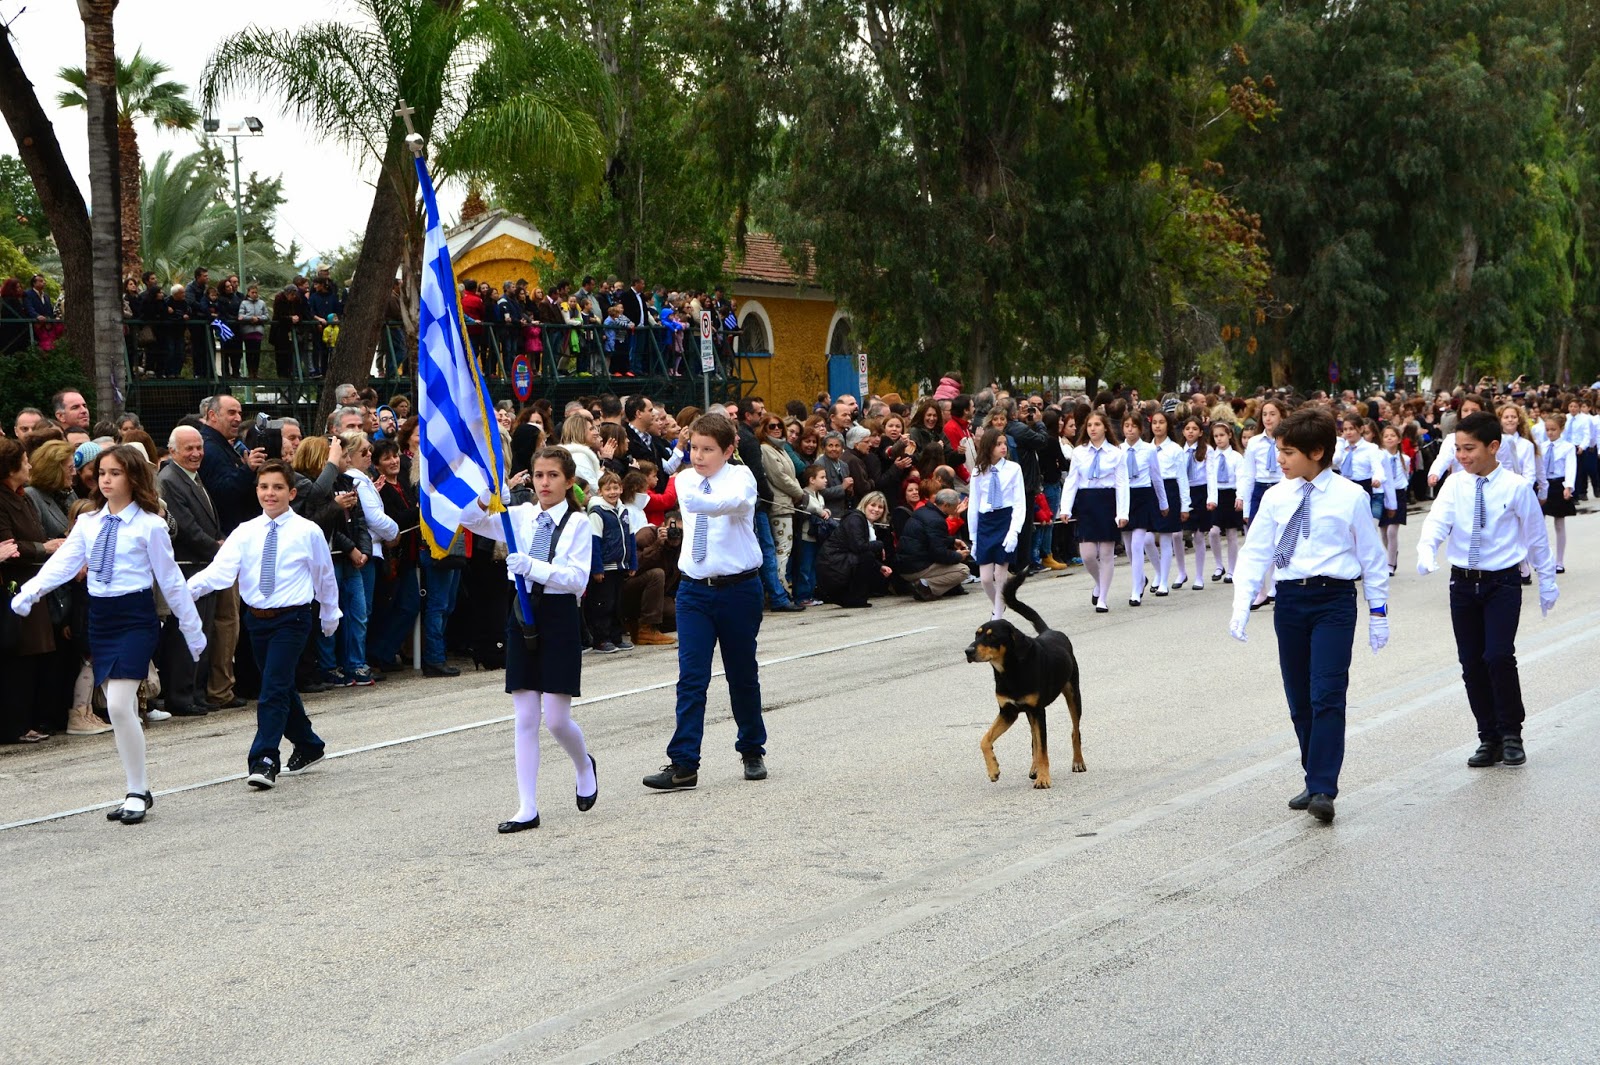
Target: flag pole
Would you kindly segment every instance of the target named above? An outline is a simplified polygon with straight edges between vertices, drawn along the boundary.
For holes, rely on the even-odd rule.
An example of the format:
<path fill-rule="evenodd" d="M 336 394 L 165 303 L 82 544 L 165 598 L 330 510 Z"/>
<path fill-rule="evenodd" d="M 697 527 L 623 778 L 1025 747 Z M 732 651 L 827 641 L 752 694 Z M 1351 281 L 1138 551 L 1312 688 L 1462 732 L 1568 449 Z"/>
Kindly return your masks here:
<path fill-rule="evenodd" d="M 424 170 L 424 139 L 415 129 L 412 119 L 415 110 L 401 97 L 395 115 L 403 121 L 407 130 L 406 145 L 418 162 L 419 174 Z M 505 472 L 503 466 L 498 465 L 494 472 L 496 493 L 501 499 L 500 516 L 508 552 L 519 553 L 515 530 L 503 497 L 505 489 Z M 531 626 L 535 621 L 530 593 L 523 576 L 515 575 L 518 602 L 522 623 Z M 474 379 L 478 382 L 480 391 L 485 387 L 477 371 L 475 355 L 463 334 L 463 349 Z M 419 366 L 421 357 L 420 346 L 423 340 L 419 337 Z M 452 293 L 452 298 L 458 298 L 458 294 Z"/>

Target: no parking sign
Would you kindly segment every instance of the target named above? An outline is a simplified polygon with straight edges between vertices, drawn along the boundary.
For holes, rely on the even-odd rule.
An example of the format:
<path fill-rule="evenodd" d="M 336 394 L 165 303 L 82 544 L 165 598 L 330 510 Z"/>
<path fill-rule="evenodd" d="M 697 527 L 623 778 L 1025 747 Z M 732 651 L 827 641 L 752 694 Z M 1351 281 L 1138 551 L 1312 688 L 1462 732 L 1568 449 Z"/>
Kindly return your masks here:
<path fill-rule="evenodd" d="M 520 403 L 526 403 L 531 396 L 532 386 L 531 364 L 528 355 L 524 353 L 517 355 L 512 364 L 512 391 Z"/>

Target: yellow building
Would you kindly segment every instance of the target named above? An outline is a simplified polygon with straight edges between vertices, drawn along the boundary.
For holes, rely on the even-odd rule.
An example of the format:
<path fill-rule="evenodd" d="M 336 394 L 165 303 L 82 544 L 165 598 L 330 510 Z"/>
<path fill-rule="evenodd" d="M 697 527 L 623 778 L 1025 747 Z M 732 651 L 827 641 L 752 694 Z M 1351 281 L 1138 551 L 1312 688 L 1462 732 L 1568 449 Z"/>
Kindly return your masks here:
<path fill-rule="evenodd" d="M 496 209 L 447 230 L 446 235 L 454 274 L 458 282 L 467 279 L 489 283 L 498 294 L 503 282 L 524 279 L 537 286 L 541 267 L 554 264 L 554 257 L 545 249 L 542 234 L 529 222 L 520 216 Z"/>

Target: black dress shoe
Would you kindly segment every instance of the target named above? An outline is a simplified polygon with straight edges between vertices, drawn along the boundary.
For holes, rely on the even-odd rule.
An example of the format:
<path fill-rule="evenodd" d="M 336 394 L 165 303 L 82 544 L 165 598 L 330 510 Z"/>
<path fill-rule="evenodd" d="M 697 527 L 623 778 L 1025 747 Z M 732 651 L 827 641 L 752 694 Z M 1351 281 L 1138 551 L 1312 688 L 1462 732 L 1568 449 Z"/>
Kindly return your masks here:
<path fill-rule="evenodd" d="M 1503 753 L 1501 744 L 1485 742 L 1479 746 L 1474 754 L 1467 759 L 1467 766 L 1471 768 L 1478 768 L 1491 767 L 1502 760 Z"/>
<path fill-rule="evenodd" d="M 119 821 L 124 824 L 136 824 L 141 822 L 150 808 L 153 807 L 153 794 L 148 791 L 144 793 L 127 793 L 126 799 L 138 799 L 144 802 L 144 809 L 135 813 L 128 811 L 125 805 L 108 812 L 107 821 Z"/>
<path fill-rule="evenodd" d="M 591 769 L 595 776 L 595 784 L 594 791 L 588 795 L 576 795 L 576 801 L 577 809 L 581 812 L 586 812 L 594 806 L 598 796 L 597 766 L 591 753 L 587 756 L 591 764 Z"/>
<path fill-rule="evenodd" d="M 1526 762 L 1526 756 L 1521 737 L 1504 737 L 1502 745 L 1502 762 L 1508 766 L 1520 766 Z"/>
<path fill-rule="evenodd" d="M 234 697 L 225 702 L 216 705 L 215 709 L 222 710 L 228 710 L 241 708 L 246 705 L 246 701 L 238 697 Z"/>
<path fill-rule="evenodd" d="M 1310 803 L 1311 795 L 1308 790 L 1303 790 L 1299 794 L 1292 798 L 1288 802 L 1288 807 L 1292 810 L 1303 811 L 1307 809 Z"/>
<path fill-rule="evenodd" d="M 1310 797 L 1307 808 L 1309 813 L 1318 820 L 1324 823 L 1330 823 L 1334 820 L 1335 814 L 1334 798 L 1325 794 L 1317 794 Z"/>
<path fill-rule="evenodd" d="M 204 716 L 209 712 L 206 708 L 199 706 L 173 706 L 168 708 L 168 712 L 174 716 L 181 717 L 200 717 Z"/>
<path fill-rule="evenodd" d="M 510 834 L 538 828 L 540 824 L 540 817 L 537 815 L 529 821 L 508 820 L 500 823 L 497 827 L 497 832 L 501 834 Z"/>
<path fill-rule="evenodd" d="M 766 779 L 768 774 L 764 762 L 764 756 L 757 754 L 743 756 L 744 778 L 750 781 L 757 781 Z"/>
<path fill-rule="evenodd" d="M 423 670 L 424 676 L 434 678 L 442 678 L 457 677 L 461 674 L 459 669 L 445 664 L 438 664 L 424 663 Z"/>

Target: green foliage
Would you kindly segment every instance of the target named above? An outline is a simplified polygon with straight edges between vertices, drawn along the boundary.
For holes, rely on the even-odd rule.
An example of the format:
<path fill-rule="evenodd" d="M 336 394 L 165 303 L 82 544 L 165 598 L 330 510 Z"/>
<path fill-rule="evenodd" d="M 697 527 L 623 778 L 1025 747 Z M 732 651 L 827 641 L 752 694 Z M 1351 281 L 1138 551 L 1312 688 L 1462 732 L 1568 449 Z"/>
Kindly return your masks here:
<path fill-rule="evenodd" d="M 26 286 L 36 268 L 19 247 L 4 235 L 0 235 L 0 280 L 7 278 L 17 278 Z"/>
<path fill-rule="evenodd" d="M 219 150 L 212 147 L 174 160 L 170 151 L 161 153 L 141 174 L 141 258 L 147 269 L 156 272 L 167 284 L 192 278 L 194 269 L 204 266 L 220 277 L 237 270 L 235 211 L 231 202 L 232 189 L 219 172 L 223 160 Z M 292 264 L 269 237 L 272 212 L 281 201 L 281 182 L 276 180 L 254 183 L 255 205 L 246 200 L 245 283 L 255 279 L 266 285 L 283 284 L 293 272 Z"/>
<path fill-rule="evenodd" d="M 201 116 L 188 99 L 188 87 L 181 83 L 165 80 L 163 76 L 172 70 L 166 64 L 144 57 L 141 50 L 137 50 L 131 60 L 124 62 L 120 56 L 116 61 L 116 79 L 119 124 L 128 125 L 147 119 L 164 128 L 175 130 L 193 129 Z M 86 75 L 82 68 L 66 67 L 58 70 L 58 77 L 73 87 L 57 94 L 57 103 L 64 108 L 86 108 Z"/>
<path fill-rule="evenodd" d="M 44 352 L 36 348 L 28 349 L 6 356 L 4 373 L 0 375 L 0 415 L 9 426 L 16 411 L 27 406 L 44 407 L 48 398 L 58 391 L 70 388 L 92 396 L 91 380 L 65 343 L 58 342 L 52 351 Z"/>
<path fill-rule="evenodd" d="M 49 231 L 39 199 L 26 169 L 18 157 L 0 154 L 0 236 L 30 257 L 37 257 L 48 252 L 52 246 Z"/>

